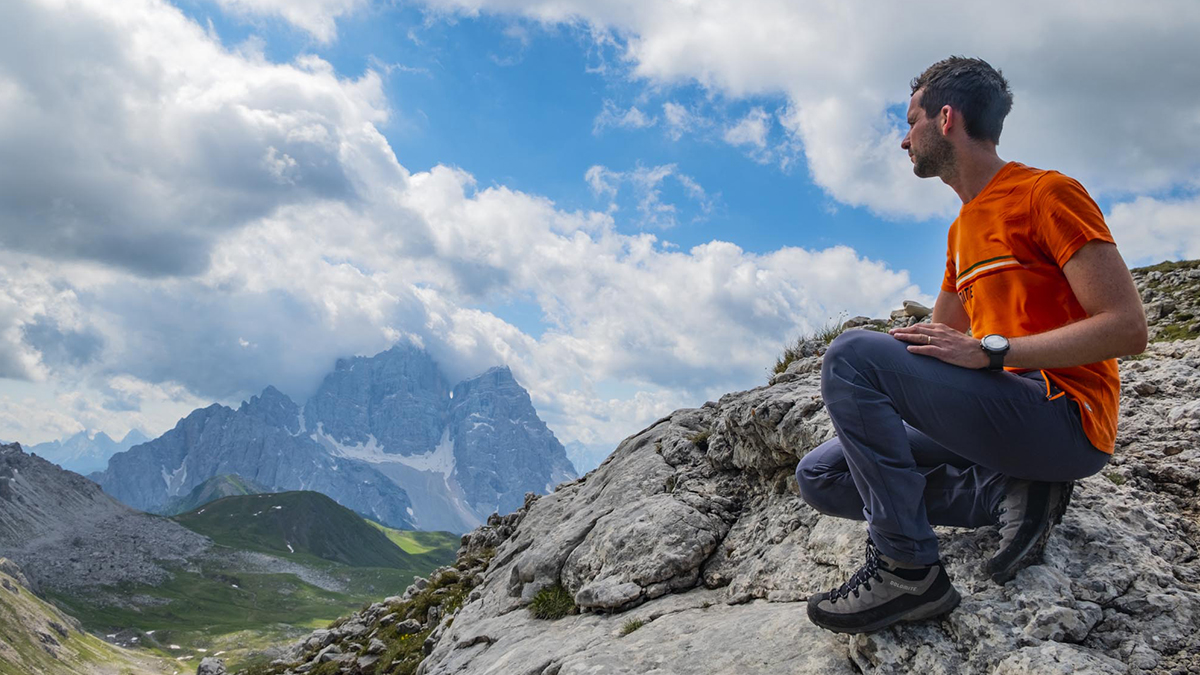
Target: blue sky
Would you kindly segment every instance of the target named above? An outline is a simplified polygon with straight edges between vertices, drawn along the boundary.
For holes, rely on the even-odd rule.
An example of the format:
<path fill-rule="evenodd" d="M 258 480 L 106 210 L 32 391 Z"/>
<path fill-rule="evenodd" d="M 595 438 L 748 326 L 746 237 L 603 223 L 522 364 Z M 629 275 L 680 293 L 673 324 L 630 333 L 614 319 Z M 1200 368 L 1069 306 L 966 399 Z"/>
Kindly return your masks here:
<path fill-rule="evenodd" d="M 966 5 L 934 26 L 901 7 L 849 1 L 836 10 L 801 3 L 584 0 L 184 0 L 82 1 L 70 9 L 45 0 L 19 0 L 0 11 L 0 154 L 12 158 L 0 177 L 0 437 L 32 443 L 88 430 L 120 437 L 133 426 L 158 435 L 197 405 L 239 402 L 272 383 L 301 402 L 338 357 L 376 353 L 403 339 L 422 343 L 456 378 L 502 363 L 510 366 L 560 440 L 583 442 L 600 453 L 666 412 L 760 384 L 778 352 L 795 337 L 842 315 L 883 315 L 908 298 L 932 300 L 943 270 L 946 230 L 958 207 L 949 187 L 915 178 L 900 144 L 910 77 L 951 52 L 983 55 L 1009 76 L 1017 100 L 1000 147 L 1001 156 L 1077 176 L 1102 205 L 1128 263 L 1200 256 L 1200 74 L 1161 66 L 1199 61 L 1197 3 L 1168 1 L 1142 7 L 1103 2 L 1083 23 L 1076 7 Z"/>

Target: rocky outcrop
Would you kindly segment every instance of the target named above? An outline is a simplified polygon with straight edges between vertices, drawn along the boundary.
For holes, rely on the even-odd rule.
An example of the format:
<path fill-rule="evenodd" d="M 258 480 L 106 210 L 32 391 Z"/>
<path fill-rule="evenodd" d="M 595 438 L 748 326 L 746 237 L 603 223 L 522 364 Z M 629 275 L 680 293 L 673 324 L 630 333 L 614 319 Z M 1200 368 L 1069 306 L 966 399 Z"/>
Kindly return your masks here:
<path fill-rule="evenodd" d="M 495 523 L 464 536 L 459 564 L 467 564 L 485 549 L 495 554 L 454 614 L 432 610 L 412 628 L 425 632 L 419 674 L 496 673 L 559 675 L 590 673 L 990 673 L 1187 673 L 1200 671 L 1200 508 L 1196 500 L 1200 472 L 1200 340 L 1177 340 L 1158 320 L 1180 321 L 1178 308 L 1165 315 L 1151 313 L 1154 342 L 1144 355 L 1121 360 L 1122 408 L 1116 456 L 1101 474 L 1080 481 L 1068 513 L 1049 539 L 1043 563 L 1026 569 L 1004 587 L 994 584 L 980 568 L 999 539 L 994 529 L 939 529 L 944 561 L 964 596 L 961 606 L 941 620 L 902 625 L 867 635 L 840 636 L 809 624 L 801 599 L 839 583 L 862 562 L 864 525 L 820 515 L 799 500 L 792 470 L 802 455 L 833 434 L 819 391 L 820 340 L 797 344 L 793 360 L 764 387 L 734 393 L 696 409 L 678 411 L 624 441 L 595 471 L 527 504 L 505 530 Z M 1187 284 L 1159 277 L 1153 290 L 1183 308 L 1196 301 Z M 317 651 L 337 642 L 314 638 L 294 662 L 279 662 L 270 673 L 303 672 Z M 858 328 L 877 329 L 923 320 L 915 306 L 884 320 L 865 320 Z M 346 657 L 338 672 L 392 672 L 389 659 L 363 665 Z M 566 596 L 567 610 L 554 620 L 537 618 L 547 597 Z M 1144 293 L 1149 272 L 1134 272 Z M 1172 299 L 1163 289 L 1175 288 L 1187 296 Z"/>
<path fill-rule="evenodd" d="M 158 584 L 169 576 L 168 567 L 181 564 L 211 547 L 209 540 L 164 518 L 137 512 L 111 498 L 92 482 L 36 456 L 24 453 L 18 444 L 0 446 L 0 554 L 16 561 L 37 588 L 63 590 L 109 586 L 124 582 Z"/>

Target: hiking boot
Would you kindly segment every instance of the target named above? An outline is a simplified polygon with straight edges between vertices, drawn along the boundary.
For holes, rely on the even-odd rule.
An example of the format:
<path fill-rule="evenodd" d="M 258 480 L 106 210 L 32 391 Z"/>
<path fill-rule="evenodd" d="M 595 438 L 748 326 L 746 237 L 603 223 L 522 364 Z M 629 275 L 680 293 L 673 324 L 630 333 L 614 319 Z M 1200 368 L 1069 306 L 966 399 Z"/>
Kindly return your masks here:
<path fill-rule="evenodd" d="M 995 582 L 1003 585 L 1016 576 L 1021 569 L 1041 561 L 1046 543 L 1053 525 L 1059 523 L 1069 503 L 1074 482 L 1059 482 L 1055 483 L 1010 479 L 1008 488 L 997 510 L 997 522 L 1000 529 L 1001 540 L 997 553 L 985 564 L 985 569 Z"/>
<path fill-rule="evenodd" d="M 950 580 L 940 560 L 932 565 L 910 565 L 896 561 L 882 554 L 869 538 L 866 549 L 866 562 L 849 580 L 837 589 L 812 596 L 808 601 L 808 614 L 812 623 L 832 631 L 842 633 L 861 633 L 875 631 L 901 621 L 915 621 L 948 613 L 958 605 L 960 597 Z"/>

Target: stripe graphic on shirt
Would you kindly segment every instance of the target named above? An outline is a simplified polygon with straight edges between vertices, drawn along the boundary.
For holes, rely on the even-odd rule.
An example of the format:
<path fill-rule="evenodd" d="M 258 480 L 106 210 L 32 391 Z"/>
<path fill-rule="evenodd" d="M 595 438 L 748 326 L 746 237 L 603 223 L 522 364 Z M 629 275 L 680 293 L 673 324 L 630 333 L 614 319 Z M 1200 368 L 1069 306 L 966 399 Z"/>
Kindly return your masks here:
<path fill-rule="evenodd" d="M 1009 254 L 1005 256 L 1000 256 L 977 262 L 958 275 L 956 279 L 956 283 L 959 289 L 982 273 L 985 272 L 1007 267 L 1020 267 L 1021 263 Z"/>

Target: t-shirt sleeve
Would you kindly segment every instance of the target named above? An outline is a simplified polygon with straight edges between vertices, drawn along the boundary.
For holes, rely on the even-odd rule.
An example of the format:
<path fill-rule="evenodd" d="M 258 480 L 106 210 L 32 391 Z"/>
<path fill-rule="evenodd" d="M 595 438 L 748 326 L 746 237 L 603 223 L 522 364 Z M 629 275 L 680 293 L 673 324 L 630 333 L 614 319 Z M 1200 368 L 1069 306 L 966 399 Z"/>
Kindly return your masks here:
<path fill-rule="evenodd" d="M 1057 263 L 1060 268 L 1085 244 L 1093 240 L 1115 243 L 1098 206 L 1078 181 L 1053 171 L 1040 180 L 1034 190 L 1035 239 Z"/>
<path fill-rule="evenodd" d="M 941 286 L 941 290 L 952 293 L 957 293 L 957 288 L 956 280 L 957 278 L 957 273 L 953 248 L 952 244 L 954 233 L 951 227 L 948 237 L 946 258 L 947 257 L 945 273 Z"/>

